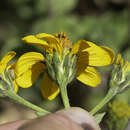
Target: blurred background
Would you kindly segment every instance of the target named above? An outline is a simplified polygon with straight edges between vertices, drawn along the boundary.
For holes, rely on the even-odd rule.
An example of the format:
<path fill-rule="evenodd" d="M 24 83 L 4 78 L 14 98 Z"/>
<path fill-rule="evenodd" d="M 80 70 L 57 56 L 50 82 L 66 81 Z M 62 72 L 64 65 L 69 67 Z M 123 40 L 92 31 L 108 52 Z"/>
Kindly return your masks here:
<path fill-rule="evenodd" d="M 4 56 L 5 53 L 11 50 L 17 51 L 17 57 L 28 51 L 40 51 L 34 46 L 28 45 L 21 42 L 21 38 L 27 35 L 40 33 L 42 32 L 52 34 L 56 32 L 66 32 L 68 36 L 74 43 L 78 40 L 83 39 L 91 41 L 99 45 L 105 45 L 113 49 L 116 53 L 120 52 L 126 59 L 130 61 L 130 1 L 128 0 L 7 0 L 5 1 L 1 1 L 0 8 L 0 57 Z M 101 73 L 102 77 L 102 83 L 96 88 L 91 88 L 75 80 L 70 84 L 68 86 L 68 91 L 71 105 L 81 107 L 89 111 L 104 97 L 108 89 L 108 81 L 110 74 L 111 70 L 111 66 L 108 67 L 98 68 Z M 20 119 L 27 119 L 36 117 L 33 111 L 26 108 L 11 101 L 7 98 L 0 98 L 0 123 L 3 123 Z M 51 111 L 55 111 L 59 109 L 63 108 L 60 96 L 58 96 L 55 100 L 51 101 L 46 100 L 41 96 L 40 89 L 40 84 L 41 78 L 30 88 L 26 89 L 19 88 L 19 95 L 20 95 L 31 102 Z M 122 100 L 130 104 L 130 90 L 127 90 L 122 94 L 116 97 L 116 100 Z"/>

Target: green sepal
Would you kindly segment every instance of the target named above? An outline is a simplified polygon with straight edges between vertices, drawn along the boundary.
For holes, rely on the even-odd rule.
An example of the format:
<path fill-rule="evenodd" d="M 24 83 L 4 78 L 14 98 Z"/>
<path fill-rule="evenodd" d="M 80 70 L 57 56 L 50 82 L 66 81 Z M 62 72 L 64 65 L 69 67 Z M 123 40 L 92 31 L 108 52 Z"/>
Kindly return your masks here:
<path fill-rule="evenodd" d="M 15 88 L 13 81 L 13 80 L 10 73 L 7 71 L 4 72 L 6 82 L 8 83 L 9 88 L 8 89 L 13 91 Z"/>
<path fill-rule="evenodd" d="M 63 60 L 63 67 L 65 71 L 65 76 L 68 77 L 70 69 L 71 69 L 70 66 L 71 62 L 70 64 L 70 57 L 68 53 L 67 56 L 66 54 Z"/>
<path fill-rule="evenodd" d="M 51 54 L 48 54 L 46 58 L 46 64 L 48 71 L 48 73 L 51 77 L 53 80 L 55 78 L 55 74 L 52 64 L 52 58 L 53 58 Z"/>
<path fill-rule="evenodd" d="M 106 113 L 107 112 L 102 112 L 104 113 L 99 113 L 94 116 L 95 119 L 98 124 L 101 122 Z"/>
<path fill-rule="evenodd" d="M 72 58 L 71 56 L 71 68 L 70 73 L 72 74 L 69 74 L 69 79 L 68 80 L 69 84 L 75 77 L 76 71 L 76 66 L 77 58 L 75 54 Z"/>
<path fill-rule="evenodd" d="M 55 72 L 55 79 L 53 80 L 57 80 L 56 81 L 59 85 L 59 81 L 60 82 L 63 80 L 64 72 L 62 61 L 60 61 L 60 58 L 58 52 L 54 52 L 52 61 L 52 65 L 53 69 Z"/>
<path fill-rule="evenodd" d="M 1 81 L 0 79 L 0 89 L 4 91 L 4 90 L 8 90 L 9 88 L 9 86 L 7 82 L 6 81 L 2 79 Z"/>
<path fill-rule="evenodd" d="M 3 81 L 5 80 L 0 80 L 0 97 L 5 97 L 6 95 L 6 89 L 7 91 L 9 87 L 7 83 L 8 82 Z"/>

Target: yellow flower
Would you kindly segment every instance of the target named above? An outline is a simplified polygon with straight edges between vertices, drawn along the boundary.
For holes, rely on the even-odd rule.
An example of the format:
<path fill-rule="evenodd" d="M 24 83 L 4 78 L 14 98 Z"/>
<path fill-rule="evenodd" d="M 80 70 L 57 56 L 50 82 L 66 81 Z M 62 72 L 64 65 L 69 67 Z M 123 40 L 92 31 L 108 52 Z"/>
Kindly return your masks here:
<path fill-rule="evenodd" d="M 12 60 L 12 59 L 16 54 L 16 53 L 12 51 L 13 52 L 9 52 L 1 59 L 0 64 L 0 78 L 3 80 L 7 81 L 8 79 L 7 80 L 5 74 L 6 72 L 7 70 L 8 72 L 8 62 L 9 64 L 10 60 Z M 18 91 L 18 87 L 14 79 L 14 84 L 15 88 L 14 86 L 14 91 L 17 92 Z"/>
<path fill-rule="evenodd" d="M 83 40 L 81 40 L 76 43 L 72 46 L 71 42 L 67 37 L 65 33 L 58 33 L 54 35 L 47 34 L 45 33 L 40 33 L 42 34 L 34 35 L 30 35 L 23 38 L 22 39 L 24 42 L 37 45 L 43 48 L 45 52 L 45 55 L 42 54 L 37 52 L 29 52 L 22 55 L 18 60 L 15 67 L 16 81 L 18 85 L 24 88 L 30 87 L 34 83 L 41 72 L 43 70 L 47 70 L 44 75 L 42 82 L 41 91 L 43 96 L 48 99 L 51 100 L 57 96 L 59 94 L 60 90 L 56 82 L 57 78 L 60 83 L 60 81 L 59 80 L 61 76 L 60 74 L 68 74 L 68 77 L 74 73 L 73 71 L 77 71 L 75 75 L 78 80 L 85 84 L 90 86 L 95 87 L 101 82 L 100 74 L 99 73 L 94 67 L 99 66 L 105 66 L 113 63 L 114 59 L 114 53 L 110 48 L 103 46 L 98 46 L 91 42 Z M 52 67 L 51 69 L 52 64 L 56 64 L 58 65 L 53 68 L 59 69 L 54 71 L 51 71 Z M 72 69 L 69 70 L 69 74 L 68 72 L 63 73 L 70 67 L 67 66 L 71 66 Z M 76 70 L 73 70 L 74 63 L 76 61 Z M 63 66 L 66 66 L 63 64 L 67 64 L 66 70 Z M 66 60 L 73 60 L 71 61 L 65 62 L 63 61 L 68 61 Z M 57 77 L 56 75 L 58 75 L 58 79 Z M 76 56 L 76 60 L 75 59 Z"/>

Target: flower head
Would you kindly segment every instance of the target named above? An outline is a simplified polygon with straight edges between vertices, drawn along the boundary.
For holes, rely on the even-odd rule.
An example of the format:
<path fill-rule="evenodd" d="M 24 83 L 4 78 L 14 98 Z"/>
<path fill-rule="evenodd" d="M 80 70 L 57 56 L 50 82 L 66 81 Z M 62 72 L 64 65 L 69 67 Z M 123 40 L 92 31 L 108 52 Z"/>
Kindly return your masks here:
<path fill-rule="evenodd" d="M 85 84 L 90 86 L 95 87 L 101 82 L 100 74 L 99 73 L 94 67 L 99 66 L 103 66 L 108 65 L 113 63 L 114 57 L 114 53 L 110 48 L 103 46 L 98 46 L 91 42 L 83 40 L 81 40 L 76 43 L 72 46 L 72 43 L 68 38 L 65 33 L 58 33 L 54 35 L 46 34 L 47 33 L 42 33 L 40 34 L 34 35 L 30 35 L 23 38 L 22 39 L 24 42 L 37 45 L 43 48 L 45 52 L 45 54 L 43 54 L 35 52 L 29 52 L 22 55 L 18 60 L 15 67 L 16 81 L 20 86 L 25 88 L 30 87 L 34 83 L 41 72 L 42 70 L 46 70 L 44 75 L 43 77 L 41 90 L 44 97 L 50 100 L 56 97 L 60 90 L 58 86 L 62 85 L 63 83 L 67 83 L 71 82 L 74 77 L 75 77 L 80 81 Z"/>

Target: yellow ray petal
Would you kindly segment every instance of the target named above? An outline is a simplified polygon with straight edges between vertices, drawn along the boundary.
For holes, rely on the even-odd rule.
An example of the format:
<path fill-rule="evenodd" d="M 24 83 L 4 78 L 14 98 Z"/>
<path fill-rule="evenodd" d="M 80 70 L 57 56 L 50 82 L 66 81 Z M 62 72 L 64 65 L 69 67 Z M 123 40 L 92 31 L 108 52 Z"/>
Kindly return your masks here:
<path fill-rule="evenodd" d="M 125 61 L 123 66 L 122 67 L 123 72 L 126 73 L 129 71 L 130 71 L 130 62 L 126 61 Z"/>
<path fill-rule="evenodd" d="M 28 69 L 28 70 L 18 77 L 16 77 L 16 80 L 15 80 L 18 85 L 23 88 L 27 88 L 32 86 L 32 85 L 37 79 L 40 74 L 45 67 L 45 65 L 41 63 L 36 63 L 36 64 L 31 67 L 33 68 Z"/>
<path fill-rule="evenodd" d="M 16 54 L 16 53 L 12 51 L 13 52 L 8 52 L 2 59 L 0 62 L 0 72 L 3 72 L 5 69 L 8 63 Z"/>
<path fill-rule="evenodd" d="M 33 52 L 30 52 L 23 54 L 18 60 L 15 66 L 15 72 L 17 76 L 18 76 L 24 73 L 25 72 L 35 64 L 39 62 L 43 62 L 44 58 L 44 57 L 41 53 Z"/>
<path fill-rule="evenodd" d="M 43 48 L 43 49 L 47 49 L 48 47 L 48 43 L 47 42 L 42 40 L 38 38 L 34 35 L 29 35 L 27 36 L 22 38 L 22 42 L 23 41 L 30 44 L 37 45 Z"/>
<path fill-rule="evenodd" d="M 15 80 L 13 81 L 14 85 L 15 89 L 14 87 L 14 92 L 17 93 L 19 88 Z"/>
<path fill-rule="evenodd" d="M 77 78 L 78 80 L 85 84 L 90 86 L 95 87 L 100 84 L 101 80 L 99 72 L 95 69 L 91 67 L 88 66 L 85 70 L 85 71 L 80 74 Z"/>
<path fill-rule="evenodd" d="M 16 53 L 12 51 L 13 52 L 9 52 L 2 58 L 1 63 L 6 63 L 7 64 L 16 54 Z"/>
<path fill-rule="evenodd" d="M 52 100 L 53 99 L 59 94 L 60 90 L 56 84 L 56 83 L 53 82 L 49 77 L 47 73 L 45 73 L 43 77 L 42 83 L 41 90 L 43 97 L 49 100 Z"/>
<path fill-rule="evenodd" d="M 15 69 L 16 61 L 15 63 L 8 65 L 7 70 L 14 69 Z"/>
<path fill-rule="evenodd" d="M 78 76 L 83 72 L 84 72 L 87 66 L 87 64 L 80 64 L 77 60 L 76 71 L 76 76 Z"/>
<path fill-rule="evenodd" d="M 27 36 L 22 38 L 22 41 L 33 44 L 45 45 L 48 46 L 47 42 L 43 41 L 44 40 L 39 39 L 34 35 L 29 35 Z"/>
<path fill-rule="evenodd" d="M 111 58 L 111 63 L 113 63 L 115 59 L 115 54 L 113 50 L 105 46 L 100 46 L 100 47 L 109 53 Z"/>
<path fill-rule="evenodd" d="M 117 65 L 121 64 L 123 66 L 124 65 L 124 61 L 121 55 L 122 54 L 118 54 L 116 60 L 115 65 Z"/>
<path fill-rule="evenodd" d="M 51 48 L 57 49 L 55 50 L 57 51 L 61 54 L 63 48 L 62 47 L 62 46 L 59 41 L 58 38 L 57 38 L 54 36 L 49 34 L 43 33 L 39 33 L 41 34 L 37 34 L 36 37 L 39 38 L 43 38 L 41 39 L 46 40 L 49 45 L 50 49 Z"/>
<path fill-rule="evenodd" d="M 81 40 L 77 42 L 73 45 L 71 53 L 74 54 L 83 50 L 89 47 L 91 47 L 83 40 Z"/>
<path fill-rule="evenodd" d="M 59 40 L 54 36 L 50 34 L 42 33 L 36 35 L 37 38 L 41 38 L 45 40 L 45 42 L 46 40 L 48 44 L 50 44 L 55 43 L 53 44 L 58 43 L 59 43 Z"/>
<path fill-rule="evenodd" d="M 87 48 L 83 50 L 82 51 L 79 55 L 78 59 L 78 63 L 81 64 L 87 64 L 93 66 L 103 66 L 108 65 L 112 63 L 113 63 L 114 59 L 115 55 L 114 57 L 114 52 L 110 49 L 108 47 L 100 46 L 102 47 L 95 45 L 95 44 L 91 42 L 85 41 L 90 47 Z"/>

